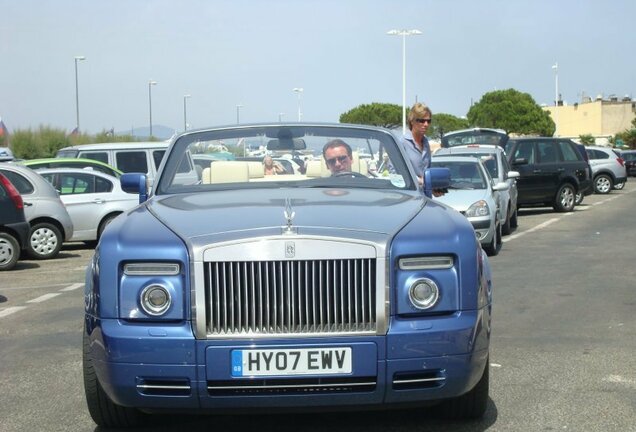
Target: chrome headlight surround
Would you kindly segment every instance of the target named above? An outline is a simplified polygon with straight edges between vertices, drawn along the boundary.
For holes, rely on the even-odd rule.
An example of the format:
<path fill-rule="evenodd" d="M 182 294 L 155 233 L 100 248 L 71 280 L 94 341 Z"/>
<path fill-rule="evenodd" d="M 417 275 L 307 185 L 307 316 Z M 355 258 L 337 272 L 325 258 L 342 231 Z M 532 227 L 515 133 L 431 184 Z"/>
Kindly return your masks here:
<path fill-rule="evenodd" d="M 414 307 L 421 310 L 427 310 L 435 306 L 438 302 L 440 298 L 439 286 L 432 279 L 426 278 L 421 278 L 414 281 L 409 288 L 409 300 Z"/>
<path fill-rule="evenodd" d="M 490 210 L 488 205 L 485 200 L 479 200 L 471 205 L 466 211 L 465 214 L 466 217 L 482 217 L 490 215 Z"/>
<path fill-rule="evenodd" d="M 145 287 L 140 294 L 140 304 L 143 311 L 147 314 L 156 317 L 163 315 L 170 307 L 172 303 L 172 297 L 169 290 L 164 285 L 154 283 Z"/>

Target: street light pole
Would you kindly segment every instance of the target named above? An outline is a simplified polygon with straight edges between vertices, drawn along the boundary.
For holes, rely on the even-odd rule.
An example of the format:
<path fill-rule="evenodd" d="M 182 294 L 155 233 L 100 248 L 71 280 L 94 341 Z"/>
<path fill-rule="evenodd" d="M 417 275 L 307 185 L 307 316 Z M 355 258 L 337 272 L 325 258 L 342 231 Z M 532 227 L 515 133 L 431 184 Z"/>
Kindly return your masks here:
<path fill-rule="evenodd" d="M 557 132 L 558 130 L 558 120 L 559 100 L 558 79 L 558 62 L 551 67 L 554 69 L 555 73 L 555 128 L 554 137 L 558 136 Z"/>
<path fill-rule="evenodd" d="M 187 99 L 191 97 L 191 95 L 189 94 L 187 94 L 183 96 L 183 103 L 184 121 L 184 131 L 187 131 L 187 112 L 186 103 Z"/>
<path fill-rule="evenodd" d="M 406 36 L 415 35 L 419 35 L 423 33 L 419 30 L 415 29 L 406 30 L 404 29 L 398 30 L 394 29 L 387 32 L 388 35 L 397 35 L 402 36 L 402 105 L 403 109 L 402 116 L 402 132 L 405 133 L 406 129 Z"/>
<path fill-rule="evenodd" d="M 240 108 L 244 107 L 242 106 L 244 105 L 238 104 L 236 106 L 236 119 L 237 125 L 240 124 Z"/>
<path fill-rule="evenodd" d="M 302 118 L 301 103 L 301 96 L 304 90 L 303 88 L 294 88 L 293 91 L 297 93 L 298 97 L 298 122 L 300 122 Z"/>
<path fill-rule="evenodd" d="M 280 112 L 278 118 L 279 116 L 279 122 L 282 122 L 282 118 L 284 115 L 284 113 Z"/>
<path fill-rule="evenodd" d="M 80 126 L 79 102 L 78 77 L 78 61 L 82 61 L 86 59 L 85 56 L 76 56 L 74 57 L 75 67 L 75 79 L 76 101 L 76 129 L 79 134 Z"/>
<path fill-rule="evenodd" d="M 149 136 L 151 139 L 153 135 L 152 128 L 152 103 L 151 90 L 152 86 L 157 84 L 157 82 L 152 80 L 149 80 L 148 84 L 149 98 Z"/>

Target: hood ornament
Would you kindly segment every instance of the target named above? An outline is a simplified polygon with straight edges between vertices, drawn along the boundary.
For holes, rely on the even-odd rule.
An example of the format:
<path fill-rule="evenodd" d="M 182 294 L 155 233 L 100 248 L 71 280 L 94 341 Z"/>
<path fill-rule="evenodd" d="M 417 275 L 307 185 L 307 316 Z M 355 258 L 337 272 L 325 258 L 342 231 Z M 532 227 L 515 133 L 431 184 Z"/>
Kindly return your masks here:
<path fill-rule="evenodd" d="M 292 208 L 291 201 L 288 197 L 287 199 L 286 197 L 285 204 L 284 216 L 286 220 L 286 226 L 282 234 L 291 234 L 295 233 L 295 229 L 293 227 L 293 220 L 295 216 L 295 213 Z"/>

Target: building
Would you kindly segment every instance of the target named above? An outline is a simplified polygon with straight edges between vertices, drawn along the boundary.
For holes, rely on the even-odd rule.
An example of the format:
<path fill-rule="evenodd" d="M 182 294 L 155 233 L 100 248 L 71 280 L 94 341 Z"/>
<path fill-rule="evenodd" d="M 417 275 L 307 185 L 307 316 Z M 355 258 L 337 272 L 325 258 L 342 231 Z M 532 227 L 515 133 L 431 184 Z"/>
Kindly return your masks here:
<path fill-rule="evenodd" d="M 564 104 L 560 100 L 558 106 L 544 106 L 543 109 L 549 112 L 556 125 L 555 136 L 570 137 L 577 138 L 581 135 L 591 135 L 598 139 L 606 139 L 633 127 L 632 122 L 636 116 L 636 100 L 626 97 L 620 100 L 615 97 L 605 99 L 600 95 L 594 100 L 586 96 L 581 102 L 570 105 Z"/>

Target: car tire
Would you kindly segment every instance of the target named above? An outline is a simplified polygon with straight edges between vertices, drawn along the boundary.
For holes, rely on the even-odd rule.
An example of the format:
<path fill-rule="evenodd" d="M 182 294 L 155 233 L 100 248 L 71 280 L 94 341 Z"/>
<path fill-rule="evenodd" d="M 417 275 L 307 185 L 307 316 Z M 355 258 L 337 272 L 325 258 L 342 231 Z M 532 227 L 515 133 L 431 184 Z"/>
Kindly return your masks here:
<path fill-rule="evenodd" d="M 577 206 L 581 205 L 584 199 L 584 194 L 581 192 L 580 192 L 576 194 L 575 199 L 575 206 Z"/>
<path fill-rule="evenodd" d="M 101 237 L 103 232 L 109 223 L 110 224 L 118 215 L 119 214 L 115 214 L 113 215 L 109 215 L 102 220 L 99 225 L 97 233 L 97 237 L 96 241 L 98 241 L 100 237 Z"/>
<path fill-rule="evenodd" d="M 478 419 L 484 416 L 487 409 L 489 397 L 489 360 L 487 360 L 484 370 L 480 379 L 474 387 L 468 392 L 461 396 L 445 401 L 437 407 L 433 408 L 443 417 L 452 420 L 463 420 Z"/>
<path fill-rule="evenodd" d="M 85 330 L 83 337 L 83 353 L 82 358 L 84 387 L 86 400 L 89 413 L 93 420 L 98 426 L 110 428 L 125 428 L 138 426 L 144 423 L 144 414 L 134 408 L 124 407 L 112 402 L 101 386 L 97 378 L 90 356 L 90 348 L 89 339 Z"/>
<path fill-rule="evenodd" d="M 569 183 L 564 183 L 558 189 L 553 207 L 556 211 L 561 212 L 570 212 L 574 210 L 575 204 L 575 199 L 576 193 L 574 187 Z"/>
<path fill-rule="evenodd" d="M 512 228 L 517 228 L 518 226 L 518 208 L 515 208 L 514 213 L 511 215 L 510 222 Z"/>
<path fill-rule="evenodd" d="M 497 256 L 501 248 L 502 242 L 502 230 L 501 225 L 497 223 L 496 225 L 495 232 L 491 241 L 488 245 L 484 247 L 484 249 L 488 256 Z"/>
<path fill-rule="evenodd" d="M 610 193 L 613 187 L 613 180 L 609 175 L 605 174 L 598 174 L 594 179 L 594 189 L 596 193 L 601 194 L 606 194 Z"/>
<path fill-rule="evenodd" d="M 0 232 L 0 271 L 9 270 L 13 268 L 16 264 L 19 258 L 20 254 L 20 246 L 18 240 L 12 235 L 8 233 L 4 232 Z"/>
<path fill-rule="evenodd" d="M 509 208 L 508 207 L 506 220 L 502 228 L 502 235 L 507 235 L 511 234 L 512 231 L 511 226 L 511 209 Z"/>
<path fill-rule="evenodd" d="M 51 259 L 58 255 L 63 242 L 63 238 L 59 229 L 55 225 L 45 222 L 37 223 L 32 227 L 30 232 L 27 253 L 32 258 L 38 260 Z"/>
<path fill-rule="evenodd" d="M 619 183 L 614 184 L 614 189 L 618 190 L 622 190 L 625 186 L 625 182 L 624 181 Z"/>

